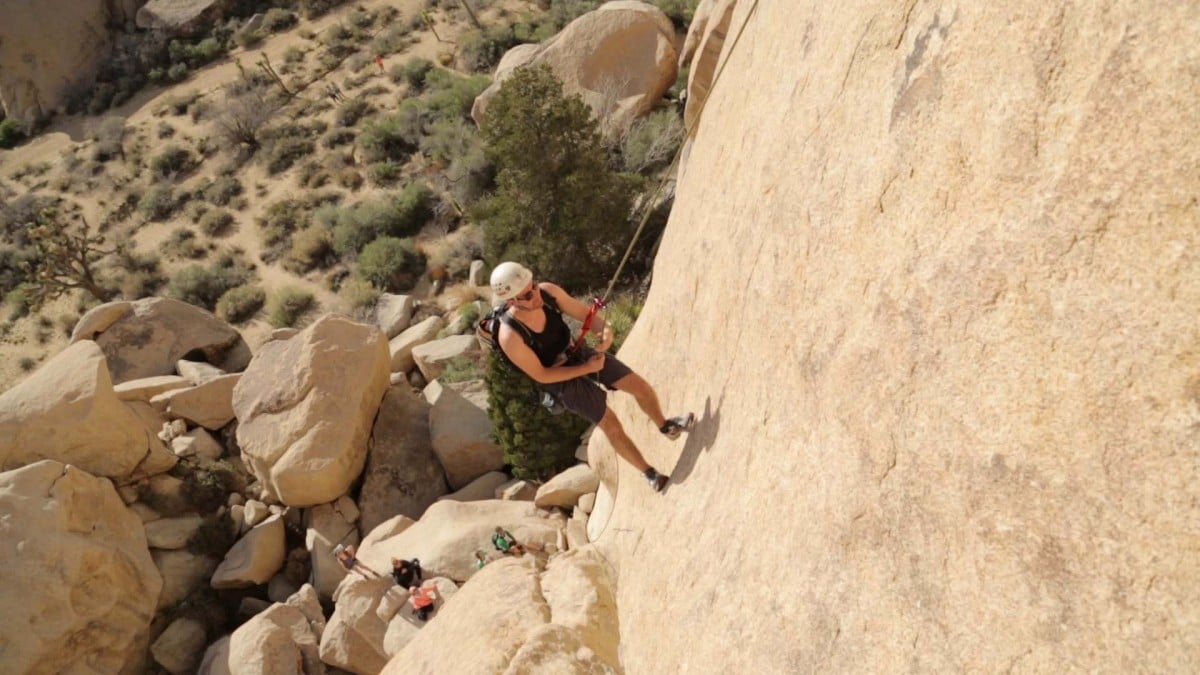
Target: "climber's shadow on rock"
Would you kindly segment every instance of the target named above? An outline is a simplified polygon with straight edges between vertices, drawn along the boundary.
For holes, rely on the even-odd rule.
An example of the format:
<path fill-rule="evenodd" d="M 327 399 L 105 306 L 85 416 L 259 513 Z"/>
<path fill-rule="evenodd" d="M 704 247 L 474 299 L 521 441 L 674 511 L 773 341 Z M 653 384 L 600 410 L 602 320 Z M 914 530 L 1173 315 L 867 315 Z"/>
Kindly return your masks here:
<path fill-rule="evenodd" d="M 685 437 L 685 444 L 679 458 L 670 474 L 670 480 L 663 492 L 670 491 L 671 485 L 684 482 L 690 475 L 700 455 L 711 448 L 719 432 L 720 424 L 720 414 L 719 409 L 713 410 L 711 397 L 707 397 L 703 412 L 697 419 L 693 427 Z"/>

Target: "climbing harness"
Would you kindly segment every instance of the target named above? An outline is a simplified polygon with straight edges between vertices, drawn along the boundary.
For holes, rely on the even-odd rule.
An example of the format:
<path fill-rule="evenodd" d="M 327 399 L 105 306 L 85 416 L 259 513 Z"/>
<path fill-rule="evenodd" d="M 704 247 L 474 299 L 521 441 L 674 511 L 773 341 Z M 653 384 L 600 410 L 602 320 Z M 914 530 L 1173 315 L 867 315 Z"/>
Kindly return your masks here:
<path fill-rule="evenodd" d="M 585 343 L 587 335 L 594 320 L 596 313 L 608 305 L 602 297 L 595 297 L 592 301 L 590 308 L 583 322 L 579 336 L 573 344 L 569 346 L 566 352 L 568 356 L 577 355 Z"/>

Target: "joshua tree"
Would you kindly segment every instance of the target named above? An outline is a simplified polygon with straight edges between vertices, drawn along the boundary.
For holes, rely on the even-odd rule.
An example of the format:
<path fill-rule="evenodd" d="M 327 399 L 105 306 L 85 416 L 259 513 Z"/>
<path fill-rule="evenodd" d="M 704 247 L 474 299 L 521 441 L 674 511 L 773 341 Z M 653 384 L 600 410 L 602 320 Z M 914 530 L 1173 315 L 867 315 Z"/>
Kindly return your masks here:
<path fill-rule="evenodd" d="M 105 241 L 103 235 L 93 232 L 82 216 L 72 219 L 64 218 L 54 208 L 41 211 L 34 222 L 29 224 L 28 237 L 36 255 L 26 263 L 26 288 L 31 306 L 36 307 L 73 289 L 81 288 L 101 302 L 107 301 L 111 293 L 98 283 L 94 269 L 97 262 L 116 250 L 103 248 Z"/>

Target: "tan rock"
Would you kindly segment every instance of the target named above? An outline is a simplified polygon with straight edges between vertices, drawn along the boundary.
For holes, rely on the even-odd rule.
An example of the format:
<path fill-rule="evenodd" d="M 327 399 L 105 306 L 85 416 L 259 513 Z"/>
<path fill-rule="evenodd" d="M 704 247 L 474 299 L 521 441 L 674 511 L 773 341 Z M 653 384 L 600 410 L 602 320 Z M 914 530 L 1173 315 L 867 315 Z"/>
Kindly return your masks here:
<path fill-rule="evenodd" d="M 197 457 L 207 460 L 218 460 L 224 453 L 224 448 L 204 428 L 198 427 L 171 440 L 172 453 L 178 457 Z"/>
<path fill-rule="evenodd" d="M 173 550 L 184 548 L 189 540 L 203 523 L 203 518 L 195 514 L 190 514 L 181 517 L 161 518 L 144 524 L 147 545 L 152 548 Z"/>
<path fill-rule="evenodd" d="M 250 351 L 238 332 L 205 310 L 181 301 L 158 297 L 153 297 L 131 302 L 108 303 L 92 309 L 80 319 L 71 336 L 72 344 L 81 340 L 94 340 L 104 352 L 115 383 L 152 376 L 175 374 L 175 364 L 187 354 L 202 353 L 206 361 L 228 372 L 241 371 L 250 360 Z M 103 321 L 90 320 L 93 313 L 103 316 Z M 109 318 L 118 312 L 121 316 L 109 324 Z"/>
<path fill-rule="evenodd" d="M 692 22 L 685 44 L 685 51 L 695 52 L 691 59 L 688 80 L 687 99 L 684 117 L 685 127 L 694 130 L 713 84 L 713 79 L 719 67 L 734 12 L 739 0 L 710 0 L 700 22 Z"/>
<path fill-rule="evenodd" d="M 162 583 L 146 545 L 141 523 L 120 499 L 110 481 L 92 476 L 81 470 L 49 459 L 0 474 L 0 560 L 0 566 L 9 572 L 0 576 L 0 648 L 6 673 L 118 672 L 139 662 L 146 647 L 145 639 Z"/>
<path fill-rule="evenodd" d="M 416 324 L 410 326 L 395 337 L 390 339 L 388 345 L 390 356 L 390 372 L 408 372 L 416 366 L 411 352 L 417 346 L 436 339 L 437 335 L 445 326 L 445 322 L 442 317 L 435 315 L 427 318 Z"/>
<path fill-rule="evenodd" d="M 472 481 L 458 491 L 442 496 L 438 500 L 451 500 L 463 502 L 488 500 L 495 499 L 496 490 L 509 481 L 509 477 L 501 471 L 490 471 Z"/>
<path fill-rule="evenodd" d="M 444 470 L 451 489 L 458 489 L 487 472 L 501 469 L 504 465 L 503 452 L 491 438 L 492 426 L 487 414 L 487 391 L 482 387 L 460 393 L 449 387 L 443 387 L 438 383 L 431 383 L 426 389 L 427 399 L 432 399 L 429 424 L 433 449 Z"/>
<path fill-rule="evenodd" d="M 0 468 L 11 469 L 44 459 L 51 459 L 72 464 L 98 476 L 118 477 L 129 475 L 149 451 L 149 441 L 140 419 L 115 395 L 104 356 L 94 342 L 85 341 L 71 345 L 52 358 L 25 380 L 0 395 Z"/>
<path fill-rule="evenodd" d="M 177 375 L 160 375 L 130 380 L 114 386 L 114 391 L 119 399 L 129 402 L 134 401 L 148 402 L 154 397 L 168 391 L 190 387 L 193 384 L 186 379 Z"/>
<path fill-rule="evenodd" d="M 538 485 L 532 481 L 517 479 L 513 479 L 496 488 L 494 496 L 494 499 L 520 501 L 533 501 L 538 491 Z"/>
<path fill-rule="evenodd" d="M 534 502 L 540 507 L 560 506 L 567 507 L 574 506 L 582 496 L 589 493 L 593 493 L 598 489 L 599 481 L 594 471 L 587 464 L 578 464 L 554 476 L 539 488 Z"/>
<path fill-rule="evenodd" d="M 580 496 L 576 506 L 587 515 L 591 513 L 596 501 L 596 496 L 594 491 Z"/>
<path fill-rule="evenodd" d="M 150 0 L 136 13 L 136 24 L 138 28 L 162 31 L 168 34 L 190 36 L 197 35 L 205 27 L 224 17 L 225 4 L 218 0 Z"/>
<path fill-rule="evenodd" d="M 227 635 L 212 643 L 206 650 L 197 671 L 197 675 L 233 675 L 230 660 L 230 650 L 231 636 Z"/>
<path fill-rule="evenodd" d="M 320 658 L 327 664 L 356 673 L 378 673 L 388 661 L 383 651 L 383 644 L 387 626 L 377 615 L 376 611 L 383 596 L 389 592 L 396 593 L 401 592 L 390 576 L 374 579 L 365 579 L 356 574 L 348 576 L 338 588 L 334 597 L 335 610 L 328 622 L 320 643 Z"/>
<path fill-rule="evenodd" d="M 540 579 L 542 592 L 550 608 L 552 623 L 572 629 L 583 643 L 602 661 L 612 666 L 619 666 L 618 644 L 620 637 L 613 580 L 608 574 L 603 557 L 593 548 L 569 552 L 555 557 L 550 561 Z"/>
<path fill-rule="evenodd" d="M 264 344 L 233 391 L 233 405 L 238 419 L 237 440 L 248 466 L 269 494 L 290 506 L 306 506 L 332 501 L 344 494 L 363 469 L 371 426 L 388 384 L 386 343 L 378 329 L 328 314 L 289 340 Z"/>
<path fill-rule="evenodd" d="M 633 0 L 613 0 L 571 22 L 561 32 L 542 43 L 536 54 L 530 55 L 532 48 L 522 45 L 520 51 L 507 65 L 502 58 L 501 66 L 511 67 L 515 64 L 548 65 L 562 83 L 566 95 L 578 94 L 592 109 L 601 122 L 601 127 L 615 133 L 625 130 L 639 116 L 649 111 L 674 82 L 676 71 L 675 31 L 669 19 L 655 6 Z M 500 69 L 490 87 L 477 98 L 472 109 L 472 117 L 479 126 L 483 124 L 488 103 L 495 95 L 511 70 Z"/>
<path fill-rule="evenodd" d="M 163 405 L 167 416 L 185 419 L 191 423 L 213 430 L 219 429 L 229 423 L 234 417 L 232 401 L 233 390 L 242 377 L 241 373 L 220 376 L 193 387 L 166 392 L 151 399 L 152 404 Z"/>
<path fill-rule="evenodd" d="M 345 514 L 333 504 L 322 504 L 305 510 L 304 520 L 306 533 L 305 544 L 310 555 L 312 584 L 321 598 L 330 599 L 347 572 L 334 556 L 333 549 L 337 544 L 348 545 L 358 544 L 359 539 L 358 530 L 349 514 Z M 356 510 L 353 516 L 357 516 Z"/>
<path fill-rule="evenodd" d="M 385 293 L 380 295 L 375 307 L 374 323 L 382 330 L 389 340 L 398 335 L 408 327 L 412 316 L 415 304 L 414 298 L 409 295 L 398 295 Z"/>
<path fill-rule="evenodd" d="M 361 531 L 368 532 L 395 514 L 403 514 L 417 520 L 428 506 L 448 490 L 443 469 L 433 450 L 429 433 L 429 405 L 406 386 L 391 387 L 385 395 L 374 423 L 359 502 L 362 513 Z"/>
<path fill-rule="evenodd" d="M 416 521 L 401 514 L 394 517 L 375 527 L 363 538 L 360 549 L 397 535 L 413 525 Z"/>
<path fill-rule="evenodd" d="M 622 671 L 607 663 L 582 643 L 577 631 L 557 624 L 547 624 L 531 631 L 513 657 L 505 673 L 528 675 L 616 675 Z"/>
<path fill-rule="evenodd" d="M 440 377 L 449 362 L 456 359 L 469 358 L 479 354 L 481 349 L 479 341 L 473 333 L 466 335 L 456 335 L 431 341 L 414 347 L 412 351 L 413 360 L 427 381 L 432 381 Z"/>
<path fill-rule="evenodd" d="M 423 587 L 434 586 L 437 590 L 434 599 L 434 608 L 429 621 L 422 621 L 417 618 L 411 607 L 410 600 L 410 593 L 397 588 L 384 594 L 376 611 L 377 616 L 388 625 L 383 638 L 383 651 L 389 659 L 404 648 L 430 621 L 436 619 L 442 608 L 457 592 L 459 587 L 451 580 L 441 577 L 424 580 Z"/>
<path fill-rule="evenodd" d="M 460 581 L 470 579 L 476 571 L 474 551 L 482 547 L 491 548 L 490 539 L 496 526 L 506 528 L 521 542 L 537 548 L 556 543 L 556 532 L 563 526 L 562 522 L 547 519 L 532 503 L 492 500 L 477 502 L 440 501 L 431 506 L 420 520 L 396 536 L 360 545 L 358 557 L 376 571 L 390 571 L 390 558 L 419 558 L 427 577 L 441 576 Z"/>
<path fill-rule="evenodd" d="M 196 555 L 186 551 L 174 550 L 154 550 L 150 552 L 155 566 L 158 570 L 163 580 L 162 590 L 158 598 L 156 609 L 162 609 L 173 606 L 185 599 L 192 590 L 209 579 L 219 562 L 207 556 Z"/>
<path fill-rule="evenodd" d="M 285 532 L 283 522 L 280 516 L 272 516 L 237 541 L 227 554 L 212 576 L 211 581 L 212 587 L 218 589 L 239 588 L 266 583 L 282 566 L 285 554 Z"/>
<path fill-rule="evenodd" d="M 181 359 L 175 363 L 175 371 L 192 385 L 198 385 L 228 374 L 224 370 L 208 363 Z"/>
<path fill-rule="evenodd" d="M 155 661 L 168 672 L 176 675 L 191 674 L 204 655 L 206 643 L 206 632 L 203 624 L 193 619 L 179 618 L 172 622 L 166 629 L 152 644 L 151 651 Z"/>
<path fill-rule="evenodd" d="M 302 664 L 301 672 L 312 674 L 325 673 L 326 669 L 319 656 L 318 647 L 325 622 L 317 605 L 315 618 L 307 595 L 303 589 L 285 603 L 276 603 L 256 615 L 236 630 L 230 638 L 226 664 L 230 675 L 266 675 L 276 673 L 295 673 L 298 664 Z M 315 603 L 315 592 L 310 599 Z M 214 655 L 215 661 L 220 655 Z"/>
<path fill-rule="evenodd" d="M 549 610 L 539 591 L 535 562 L 532 557 L 500 559 L 485 566 L 469 583 L 462 586 L 452 602 L 440 609 L 436 615 L 404 648 L 387 662 L 383 675 L 399 675 L 405 673 L 504 673 L 511 659 L 531 632 L 545 625 L 549 617 Z M 495 598 L 504 598 L 505 602 L 496 602 Z"/>

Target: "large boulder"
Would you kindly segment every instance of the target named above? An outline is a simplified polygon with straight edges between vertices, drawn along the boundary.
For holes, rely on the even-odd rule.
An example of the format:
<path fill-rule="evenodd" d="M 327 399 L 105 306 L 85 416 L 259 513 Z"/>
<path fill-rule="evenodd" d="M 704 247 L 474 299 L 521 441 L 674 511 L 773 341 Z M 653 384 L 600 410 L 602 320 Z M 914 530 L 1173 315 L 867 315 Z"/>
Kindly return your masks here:
<path fill-rule="evenodd" d="M 163 609 L 175 605 L 186 598 L 193 589 L 210 578 L 219 561 L 207 556 L 197 555 L 181 550 L 152 550 L 151 554 L 155 565 L 161 575 L 163 583 L 156 607 L 156 609 Z"/>
<path fill-rule="evenodd" d="M 434 340 L 439 332 L 445 327 L 446 323 L 440 315 L 432 315 L 417 323 L 409 326 L 395 337 L 390 339 L 388 345 L 390 360 L 390 370 L 394 372 L 405 373 L 413 369 L 415 362 L 412 355 L 413 349 L 420 345 Z"/>
<path fill-rule="evenodd" d="M 469 386 L 449 387 L 435 381 L 426 387 L 423 394 L 432 404 L 429 422 L 432 446 L 446 474 L 450 488 L 458 490 L 484 474 L 501 469 L 505 464 L 502 450 L 492 439 L 492 425 L 487 413 L 488 397 L 486 388 L 480 381 Z"/>
<path fill-rule="evenodd" d="M 144 654 L 146 638 L 162 583 L 146 544 L 140 520 L 121 500 L 111 482 L 55 461 L 47 460 L 0 474 L 0 565 L 5 571 L 0 580 L 0 658 L 6 673 L 118 672 L 135 666 Z"/>
<path fill-rule="evenodd" d="M 360 532 L 369 532 L 381 523 L 399 513 L 418 520 L 427 507 L 448 490 L 442 467 L 432 447 L 429 428 L 429 404 L 405 385 L 390 388 L 384 397 L 373 426 L 364 478 L 358 505 L 361 511 Z"/>
<path fill-rule="evenodd" d="M 289 506 L 306 506 L 330 502 L 344 494 L 365 466 L 369 431 L 389 382 L 387 341 L 377 328 L 329 314 L 290 339 L 265 343 L 233 390 L 233 405 L 238 423 L 236 437 L 246 463 L 268 493 Z"/>
<path fill-rule="evenodd" d="M 267 583 L 283 564 L 286 553 L 285 542 L 285 528 L 282 518 L 278 515 L 273 515 L 253 528 L 234 544 L 215 571 L 210 581 L 211 586 L 216 589 L 242 588 Z"/>
<path fill-rule="evenodd" d="M 389 340 L 404 331 L 409 325 L 415 305 L 415 301 L 412 295 L 399 295 L 384 293 L 377 300 L 374 310 L 374 322 L 385 334 Z"/>
<path fill-rule="evenodd" d="M 406 559 L 419 558 L 427 577 L 442 576 L 457 581 L 469 580 L 477 571 L 474 551 L 492 549 L 490 538 L 497 526 L 509 530 L 519 542 L 529 544 L 530 548 L 541 549 L 556 544 L 558 533 L 563 527 L 562 521 L 549 518 L 547 512 L 539 510 L 530 502 L 493 500 L 470 502 L 446 500 L 433 504 L 419 521 L 391 537 L 376 537 L 373 532 L 359 548 L 358 557 L 372 569 L 383 572 L 391 569 L 390 559 L 395 558 Z"/>
<path fill-rule="evenodd" d="M 480 353 L 481 348 L 479 341 L 473 332 L 467 335 L 455 335 L 431 341 L 415 347 L 412 351 L 413 360 L 427 382 L 431 382 L 441 376 L 446 368 L 448 363 L 456 359 L 469 358 Z"/>
<path fill-rule="evenodd" d="M 166 671 L 175 675 L 192 674 L 204 653 L 207 640 L 206 630 L 202 623 L 194 619 L 184 617 L 174 620 L 151 645 L 151 653 L 155 661 Z"/>
<path fill-rule="evenodd" d="M 214 378 L 193 387 L 170 390 L 151 399 L 152 404 L 160 407 L 169 418 L 179 418 L 211 430 L 219 429 L 229 423 L 235 417 L 232 405 L 232 392 L 242 375 L 235 373 Z"/>
<path fill-rule="evenodd" d="M 520 65 L 548 65 L 563 84 L 566 95 L 578 94 L 592 109 L 604 129 L 616 132 L 627 129 L 637 117 L 649 111 L 674 82 L 677 70 L 677 59 L 675 30 L 669 18 L 655 6 L 634 0 L 614 0 L 574 20 L 559 33 L 534 48 L 528 45 L 519 46 L 515 57 L 503 59 L 492 85 L 477 98 L 472 109 L 472 117 L 479 126 L 483 125 L 490 100 L 497 94 L 505 79 Z"/>
<path fill-rule="evenodd" d="M 43 459 L 52 459 L 72 464 L 95 475 L 117 477 L 129 475 L 147 455 L 153 438 L 140 419 L 115 393 L 103 353 L 94 341 L 82 341 L 69 346 L 15 387 L 0 395 L 0 469 L 10 469 Z"/>
<path fill-rule="evenodd" d="M 321 661 L 318 649 L 326 625 L 315 591 L 306 585 L 284 603 L 276 603 L 256 615 L 236 630 L 231 637 L 225 654 L 214 654 L 212 660 L 225 667 L 230 675 L 273 675 L 277 673 L 305 673 L 311 675 L 319 675 L 326 672 L 325 664 Z"/>
<path fill-rule="evenodd" d="M 228 372 L 240 371 L 247 365 L 251 356 L 249 348 L 237 331 L 204 309 L 173 299 L 154 297 L 130 302 L 123 301 L 104 304 L 92 309 L 79 320 L 71 336 L 72 343 L 82 340 L 94 340 L 104 352 L 114 381 L 118 383 L 152 376 L 175 374 L 175 363 L 180 359 L 203 360 Z"/>
<path fill-rule="evenodd" d="M 359 674 L 377 674 L 388 661 L 383 646 L 387 625 L 378 615 L 377 610 L 385 595 L 392 593 L 403 593 L 390 576 L 368 579 L 352 573 L 338 588 L 335 597 L 335 610 L 328 623 L 320 644 L 320 656 L 325 663 Z"/>
<path fill-rule="evenodd" d="M 578 464 L 554 476 L 538 489 L 534 501 L 537 506 L 544 508 L 554 506 L 570 507 L 575 505 L 581 496 L 595 492 L 599 485 L 599 480 L 595 472 L 587 464 Z"/>
<path fill-rule="evenodd" d="M 196 35 L 203 29 L 222 18 L 229 3 L 224 0 L 150 0 L 136 13 L 136 24 L 138 28 L 162 31 L 171 35 L 191 36 Z"/>
<path fill-rule="evenodd" d="M 304 519 L 306 548 L 309 554 L 312 584 L 320 598 L 327 600 L 332 597 L 339 584 L 347 574 L 345 568 L 338 562 L 333 553 L 333 548 L 338 545 L 353 545 L 359 543 L 359 531 L 355 524 L 359 517 L 359 512 L 352 500 L 344 496 L 333 503 L 319 505 L 305 510 Z"/>

